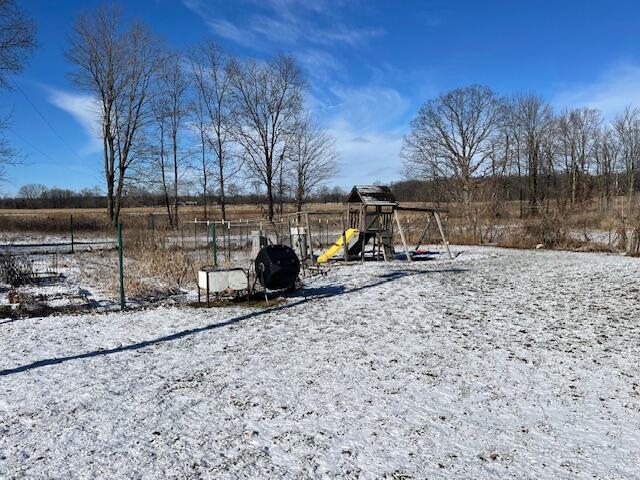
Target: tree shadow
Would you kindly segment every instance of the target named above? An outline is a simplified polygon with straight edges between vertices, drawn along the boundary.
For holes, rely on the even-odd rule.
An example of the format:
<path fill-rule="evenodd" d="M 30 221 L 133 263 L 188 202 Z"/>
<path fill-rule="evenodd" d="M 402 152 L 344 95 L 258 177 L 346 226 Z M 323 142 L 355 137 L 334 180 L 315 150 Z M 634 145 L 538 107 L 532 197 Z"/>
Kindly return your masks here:
<path fill-rule="evenodd" d="M 330 285 L 316 288 L 304 289 L 291 295 L 290 298 L 299 298 L 299 300 L 263 310 L 242 315 L 221 322 L 200 327 L 183 330 L 172 334 L 119 347 L 98 350 L 67 356 L 43 359 L 24 365 L 0 371 L 0 377 L 24 372 L 47 366 L 59 364 L 70 361 L 110 355 L 130 351 L 134 351 L 166 342 L 177 340 L 193 335 L 210 331 L 235 324 L 273 312 L 288 310 L 313 300 L 336 297 L 340 295 L 356 293 L 382 285 L 404 277 L 440 273 L 450 273 L 457 274 L 466 272 L 466 269 L 454 268 L 435 270 L 398 270 L 379 275 L 380 280 L 372 283 L 353 288 L 347 288 L 341 285 Z"/>

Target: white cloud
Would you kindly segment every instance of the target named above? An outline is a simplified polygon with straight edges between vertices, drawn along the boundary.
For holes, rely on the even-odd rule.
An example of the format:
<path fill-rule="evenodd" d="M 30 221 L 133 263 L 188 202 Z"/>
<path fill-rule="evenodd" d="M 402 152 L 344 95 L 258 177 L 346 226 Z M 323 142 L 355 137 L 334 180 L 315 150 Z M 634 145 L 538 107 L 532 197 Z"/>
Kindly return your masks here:
<path fill-rule="evenodd" d="M 326 51 L 311 48 L 297 52 L 295 56 L 306 73 L 309 77 L 325 84 L 331 80 L 345 77 L 345 70 L 343 64 L 338 61 L 335 57 Z"/>
<path fill-rule="evenodd" d="M 612 119 L 618 113 L 630 104 L 640 105 L 640 66 L 626 63 L 618 65 L 608 70 L 596 81 L 590 84 L 576 85 L 569 88 L 564 88 L 553 98 L 552 103 L 559 108 L 588 107 L 601 110 L 606 118 Z"/>
<path fill-rule="evenodd" d="M 329 132 L 336 138 L 336 147 L 341 157 L 339 164 L 340 175 L 333 182 L 345 187 L 358 184 L 380 181 L 386 183 L 401 178 L 402 163 L 400 153 L 409 103 L 399 92 L 391 88 L 369 85 L 360 88 L 339 86 L 334 86 L 331 90 L 336 99 L 335 103 L 325 104 L 323 109 L 321 103 L 317 98 L 313 98 L 316 108 L 315 112 L 328 127 Z"/>
<path fill-rule="evenodd" d="M 387 183 L 401 178 L 402 162 L 399 155 L 403 136 L 401 132 L 397 131 L 390 132 L 378 131 L 363 132 L 355 126 L 343 121 L 335 121 L 328 130 L 336 139 L 336 148 L 340 154 L 339 169 L 339 176 L 333 181 L 345 188 L 355 184 L 365 184 L 379 181 Z"/>
<path fill-rule="evenodd" d="M 400 118 L 405 114 L 409 106 L 409 102 L 396 90 L 392 88 L 375 86 L 355 87 L 334 86 L 330 90 L 339 100 L 339 116 L 350 124 L 359 126 L 359 129 L 368 130 L 379 130 L 395 126 Z"/>
<path fill-rule="evenodd" d="M 382 35 L 384 31 L 378 28 L 359 28 L 346 25 L 341 22 L 338 13 L 340 5 L 297 0 L 274 0 L 254 2 L 256 13 L 245 15 L 245 22 L 235 24 L 221 17 L 219 12 L 202 0 L 183 0 L 183 4 L 203 19 L 216 34 L 242 45 L 259 49 L 265 49 L 265 42 L 277 45 L 299 46 L 301 44 L 311 44 L 325 46 L 340 44 L 355 46 L 362 44 L 371 38 Z"/>
<path fill-rule="evenodd" d="M 101 150 L 102 146 L 99 136 L 100 129 L 99 118 L 99 105 L 96 99 L 89 95 L 67 92 L 49 87 L 44 87 L 49 93 L 49 102 L 72 116 L 84 129 L 89 139 L 88 143 L 83 149 L 83 154 L 94 153 Z"/>
<path fill-rule="evenodd" d="M 213 32 L 222 37 L 244 46 L 251 47 L 257 47 L 258 43 L 254 35 L 249 30 L 238 28 L 235 24 L 223 19 L 212 19 L 207 20 L 207 24 Z"/>

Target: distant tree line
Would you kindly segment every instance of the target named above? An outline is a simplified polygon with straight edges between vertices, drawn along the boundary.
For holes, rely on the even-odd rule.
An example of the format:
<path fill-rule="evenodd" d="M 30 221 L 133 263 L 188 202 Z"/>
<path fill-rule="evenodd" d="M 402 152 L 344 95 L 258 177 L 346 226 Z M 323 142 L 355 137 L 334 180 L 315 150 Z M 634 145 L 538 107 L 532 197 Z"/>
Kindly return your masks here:
<path fill-rule="evenodd" d="M 534 94 L 520 94 L 501 98 L 488 87 L 473 85 L 448 92 L 426 102 L 411 123 L 410 132 L 405 136 L 402 150 L 406 177 L 410 180 L 419 180 L 430 188 L 430 201 L 454 201 L 462 205 L 470 225 L 477 225 L 480 213 L 499 215 L 501 206 L 507 200 L 518 200 L 521 214 L 535 216 L 551 210 L 562 212 L 580 209 L 586 201 L 597 200 L 603 213 L 611 208 L 613 196 L 625 195 L 625 215 L 635 213 L 637 206 L 635 195 L 638 185 L 638 170 L 640 166 L 640 109 L 629 106 L 611 121 L 606 121 L 599 110 L 586 107 L 556 111 L 542 98 Z M 401 186 L 418 196 L 418 184 L 409 182 Z"/>
<path fill-rule="evenodd" d="M 25 209 L 70 208 L 106 208 L 108 201 L 107 197 L 99 187 L 85 188 L 78 191 L 54 187 L 50 188 L 41 184 L 27 184 L 20 187 L 16 194 L 0 198 L 0 208 Z M 129 207 L 165 207 L 164 193 L 137 186 L 128 188 L 123 191 L 123 199 Z M 339 187 L 330 187 L 322 185 L 306 196 L 305 200 L 309 202 L 328 203 L 341 203 L 346 196 L 346 191 Z M 265 205 L 267 201 L 266 193 L 260 192 L 242 192 L 234 189 L 226 198 L 227 205 Z M 178 197 L 178 206 L 201 206 L 205 204 L 220 206 L 218 196 L 213 194 L 207 194 L 206 198 L 191 187 Z M 295 195 L 287 195 L 281 198 L 282 204 L 297 205 L 297 199 Z"/>
<path fill-rule="evenodd" d="M 215 198 L 224 219 L 229 196 L 237 196 L 237 189 L 264 194 L 267 206 L 267 216 L 270 220 L 287 197 L 294 197 L 298 210 L 321 184 L 335 173 L 336 153 L 333 138 L 310 115 L 304 107 L 305 77 L 293 57 L 281 55 L 266 61 L 237 59 L 210 40 L 183 51 L 173 51 L 142 23 L 128 24 L 117 6 L 110 5 L 80 15 L 75 24 L 66 56 L 75 67 L 73 77 L 77 85 L 95 97 L 99 106 L 100 135 L 103 144 L 106 208 L 113 225 L 117 223 L 127 188 L 141 187 L 160 195 L 171 224 L 178 225 L 181 200 L 187 185 L 198 185 L 205 217 L 209 216 L 209 198 Z"/>

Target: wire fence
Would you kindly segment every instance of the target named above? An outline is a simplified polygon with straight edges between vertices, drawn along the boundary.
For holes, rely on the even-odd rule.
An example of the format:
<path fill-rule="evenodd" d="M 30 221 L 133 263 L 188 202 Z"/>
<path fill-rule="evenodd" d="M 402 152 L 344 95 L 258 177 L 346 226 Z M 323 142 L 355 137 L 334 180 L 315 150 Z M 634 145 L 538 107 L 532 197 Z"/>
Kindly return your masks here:
<path fill-rule="evenodd" d="M 206 220 L 196 215 L 190 218 L 183 214 L 178 225 L 172 225 L 166 215 L 151 213 L 125 216 L 121 225 L 121 239 L 115 229 L 101 227 L 91 231 L 86 222 L 80 222 L 82 227 L 78 229 L 77 215 L 46 217 L 47 229 L 36 228 L 31 230 L 14 231 L 6 230 L 0 234 L 0 255 L 10 256 L 30 274 L 33 282 L 39 277 L 64 280 L 66 275 L 72 275 L 79 282 L 87 285 L 117 303 L 124 298 L 126 303 L 164 299 L 183 296 L 197 288 L 198 271 L 206 267 L 229 268 L 241 268 L 250 276 L 255 274 L 254 266 L 256 255 L 264 245 L 286 245 L 294 250 L 303 264 L 303 274 L 314 272 L 316 258 L 342 237 L 349 226 L 346 212 L 332 210 L 282 214 L 270 221 L 263 218 L 233 218 L 229 220 Z M 400 218 L 407 242 L 416 242 L 425 224 L 424 215 L 402 214 Z M 399 246 L 401 239 L 396 229 L 392 241 Z M 333 259 L 344 260 L 342 250 Z M 33 224 L 33 218 L 21 223 Z"/>

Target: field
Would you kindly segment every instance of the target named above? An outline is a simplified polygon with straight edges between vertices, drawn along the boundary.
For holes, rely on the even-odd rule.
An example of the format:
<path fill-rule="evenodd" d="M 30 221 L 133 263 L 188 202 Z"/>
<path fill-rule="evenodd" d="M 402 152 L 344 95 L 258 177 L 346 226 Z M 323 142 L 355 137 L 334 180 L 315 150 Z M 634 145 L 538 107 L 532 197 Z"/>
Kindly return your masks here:
<path fill-rule="evenodd" d="M 234 307 L 205 309 L 160 307 L 143 311 L 9 320 L 0 321 L 0 478 L 487 478 L 637 478 L 640 453 L 640 347 L 638 259 L 611 254 L 456 247 L 454 261 L 370 263 L 333 267 L 326 277 L 307 278 L 304 289 L 268 309 Z"/>

